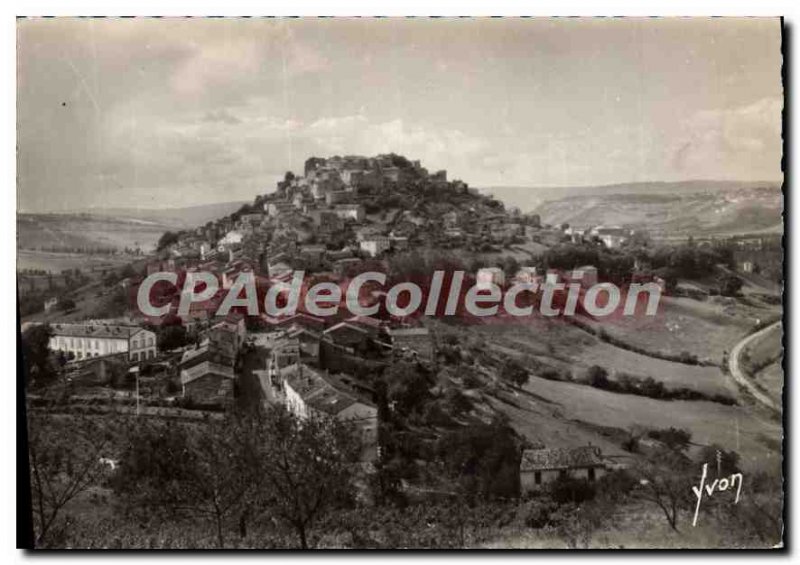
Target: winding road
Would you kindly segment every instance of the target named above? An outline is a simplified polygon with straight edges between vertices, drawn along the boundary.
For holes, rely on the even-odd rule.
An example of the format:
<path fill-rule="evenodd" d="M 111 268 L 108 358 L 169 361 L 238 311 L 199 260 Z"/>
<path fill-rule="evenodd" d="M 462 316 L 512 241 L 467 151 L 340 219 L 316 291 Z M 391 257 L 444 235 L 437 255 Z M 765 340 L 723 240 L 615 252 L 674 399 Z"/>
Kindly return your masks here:
<path fill-rule="evenodd" d="M 754 340 L 764 335 L 782 322 L 778 321 L 746 337 L 734 346 L 729 356 L 728 362 L 730 374 L 736 382 L 743 386 L 754 398 L 766 406 L 780 413 L 782 408 L 771 399 L 763 392 L 754 385 L 746 375 L 741 365 L 740 360 L 741 355 L 745 348 Z"/>

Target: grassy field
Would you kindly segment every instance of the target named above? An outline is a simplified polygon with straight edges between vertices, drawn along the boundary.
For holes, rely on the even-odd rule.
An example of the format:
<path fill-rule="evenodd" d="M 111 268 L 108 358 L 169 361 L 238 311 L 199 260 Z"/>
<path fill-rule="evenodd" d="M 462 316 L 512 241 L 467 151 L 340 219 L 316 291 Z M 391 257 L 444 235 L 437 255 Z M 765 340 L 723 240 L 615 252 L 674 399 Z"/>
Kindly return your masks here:
<path fill-rule="evenodd" d="M 776 401 L 781 402 L 784 384 L 784 371 L 781 362 L 775 362 L 758 372 L 755 376 L 755 383 L 766 391 L 768 395 Z"/>
<path fill-rule="evenodd" d="M 523 362 L 530 357 L 567 371 L 579 373 L 591 364 L 600 364 L 611 372 L 624 370 L 639 376 L 646 375 L 665 383 L 668 387 L 683 386 L 714 394 L 726 394 L 740 400 L 740 406 L 730 406 L 708 401 L 670 401 L 604 391 L 584 384 L 548 380 L 532 376 L 523 391 L 509 392 L 492 401 L 493 406 L 507 414 L 515 428 L 532 441 L 550 446 L 561 445 L 578 446 L 591 442 L 611 454 L 622 454 L 621 439 L 632 427 L 668 428 L 672 427 L 688 429 L 697 444 L 708 445 L 714 443 L 739 452 L 745 469 L 778 470 L 781 465 L 780 443 L 782 435 L 781 423 L 759 408 L 748 403 L 719 368 L 688 365 L 652 358 L 610 345 L 580 329 L 564 322 L 533 319 L 530 323 L 518 324 L 496 322 L 487 325 L 450 327 L 436 331 L 457 332 L 460 342 L 495 354 L 501 358 L 516 358 Z"/>
<path fill-rule="evenodd" d="M 119 255 L 92 255 L 80 253 L 72 253 L 50 252 L 31 250 L 17 250 L 17 270 L 28 269 L 34 269 L 59 273 L 64 270 L 71 269 L 78 269 L 85 272 L 121 266 L 133 260 L 133 256 Z"/>
<path fill-rule="evenodd" d="M 596 337 L 567 323 L 556 321 L 551 322 L 539 319 L 525 324 L 494 324 L 490 326 L 475 326 L 475 331 L 479 333 L 489 346 L 501 354 L 516 357 L 531 355 L 544 362 L 570 372 L 579 379 L 591 365 L 598 365 L 607 369 L 612 380 L 620 373 L 624 372 L 641 378 L 650 377 L 665 384 L 669 388 L 683 387 L 709 394 L 719 394 L 735 397 L 737 390 L 719 367 L 690 365 L 660 359 L 633 352 L 602 341 Z M 653 343 L 649 343 L 653 350 L 657 350 Z M 627 339 L 628 334 L 620 334 Z"/>
<path fill-rule="evenodd" d="M 625 316 L 613 320 L 592 322 L 593 327 L 602 328 L 609 334 L 649 351 L 658 351 L 674 355 L 686 352 L 718 363 L 722 362 L 723 352 L 728 351 L 753 328 L 758 320 L 764 320 L 781 312 L 776 308 L 759 308 L 739 303 L 735 300 L 722 297 L 712 297 L 704 302 L 688 298 L 662 296 L 660 311 L 654 316 Z"/>
<path fill-rule="evenodd" d="M 692 432 L 692 441 L 702 445 L 715 443 L 740 454 L 742 466 L 746 469 L 779 470 L 782 460 L 779 445 L 782 435 L 781 421 L 770 418 L 753 407 L 727 406 L 712 402 L 692 401 L 665 401 L 629 395 L 616 394 L 577 384 L 550 381 L 533 377 L 524 389 L 543 400 L 528 399 L 529 404 L 544 403 L 550 411 L 564 419 L 564 425 L 571 425 L 570 421 L 581 421 L 589 424 L 626 430 L 634 426 L 660 428 L 679 427 Z"/>
<path fill-rule="evenodd" d="M 782 340 L 782 325 L 777 325 L 772 330 L 750 343 L 743 353 L 742 364 L 744 368 L 753 379 L 756 385 L 777 401 L 780 402 L 784 381 L 784 374 L 782 364 L 782 353 L 783 349 Z"/>

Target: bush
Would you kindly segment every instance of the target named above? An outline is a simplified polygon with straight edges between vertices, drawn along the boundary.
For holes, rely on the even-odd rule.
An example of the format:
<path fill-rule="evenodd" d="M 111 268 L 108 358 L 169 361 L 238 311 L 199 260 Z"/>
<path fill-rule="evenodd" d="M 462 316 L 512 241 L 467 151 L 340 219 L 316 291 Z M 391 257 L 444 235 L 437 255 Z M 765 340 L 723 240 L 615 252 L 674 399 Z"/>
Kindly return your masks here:
<path fill-rule="evenodd" d="M 558 504 L 549 498 L 540 498 L 533 499 L 526 503 L 524 510 L 524 522 L 527 527 L 537 529 L 542 528 L 550 524 L 553 514 L 558 508 Z"/>
<path fill-rule="evenodd" d="M 558 479 L 552 483 L 549 488 L 549 492 L 552 499 L 559 504 L 574 503 L 578 504 L 588 500 L 592 500 L 595 496 L 596 490 L 594 485 L 584 480 L 566 477 Z"/>

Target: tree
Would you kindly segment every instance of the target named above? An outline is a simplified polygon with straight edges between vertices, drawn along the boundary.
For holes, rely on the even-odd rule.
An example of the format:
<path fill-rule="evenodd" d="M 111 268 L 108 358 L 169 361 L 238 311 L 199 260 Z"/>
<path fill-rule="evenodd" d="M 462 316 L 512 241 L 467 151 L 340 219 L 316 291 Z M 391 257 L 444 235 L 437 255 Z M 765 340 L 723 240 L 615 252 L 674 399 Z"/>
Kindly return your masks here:
<path fill-rule="evenodd" d="M 160 351 L 168 351 L 182 347 L 190 343 L 190 340 L 186 328 L 181 325 L 162 325 L 157 332 L 157 346 Z"/>
<path fill-rule="evenodd" d="M 641 499 L 653 503 L 661 509 L 670 527 L 677 532 L 679 513 L 691 496 L 692 473 L 689 459 L 679 451 L 668 448 L 663 448 L 650 453 L 638 461 L 634 469 L 634 473 L 639 479 L 640 489 L 636 492 Z"/>
<path fill-rule="evenodd" d="M 76 303 L 74 299 L 70 298 L 65 298 L 60 301 L 59 307 L 62 311 L 66 312 L 74 310 L 76 307 Z"/>
<path fill-rule="evenodd" d="M 448 486 L 455 484 L 463 495 L 472 498 L 476 497 L 489 498 L 500 496 L 511 497 L 517 496 L 519 492 L 518 476 L 520 451 L 517 436 L 513 429 L 504 422 L 498 419 L 489 424 L 476 424 L 446 433 L 437 443 L 437 456 L 443 465 Z"/>
<path fill-rule="evenodd" d="M 672 450 L 681 452 L 686 450 L 689 446 L 691 439 L 691 433 L 687 430 L 672 427 L 664 429 L 656 430 L 651 430 L 647 433 L 649 437 L 663 443 L 668 448 Z"/>
<path fill-rule="evenodd" d="M 243 509 L 246 494 L 253 486 L 256 478 L 250 474 L 253 467 L 249 463 L 253 447 L 246 441 L 253 436 L 242 432 L 242 428 L 234 419 L 211 420 L 199 427 L 190 425 L 174 425 L 163 422 L 137 419 L 128 431 L 128 448 L 121 459 L 119 471 L 114 481 L 115 489 L 131 507 L 149 514 L 159 512 L 209 520 L 215 527 L 218 548 L 225 547 L 225 525 Z"/>
<path fill-rule="evenodd" d="M 156 251 L 160 251 L 178 242 L 179 241 L 179 237 L 178 233 L 167 231 L 158 239 Z"/>
<path fill-rule="evenodd" d="M 520 387 L 527 383 L 529 379 L 529 373 L 520 363 L 510 358 L 503 366 L 501 373 L 501 378 L 506 381 L 510 382 L 519 387 Z"/>
<path fill-rule="evenodd" d="M 742 280 L 736 275 L 729 273 L 725 273 L 719 277 L 718 282 L 720 295 L 725 296 L 734 297 L 738 295 L 743 285 Z"/>
<path fill-rule="evenodd" d="M 255 476 L 260 478 L 258 499 L 275 516 L 290 526 L 296 533 L 300 547 L 306 550 L 309 546 L 309 539 L 315 520 L 331 508 L 350 505 L 353 495 L 354 468 L 357 461 L 359 444 L 351 427 L 333 419 L 315 416 L 301 421 L 280 407 L 275 407 L 258 416 L 254 428 L 263 441 L 255 446 Z"/>
<path fill-rule="evenodd" d="M 392 364 L 385 369 L 382 379 L 386 384 L 386 396 L 389 403 L 400 415 L 408 415 L 417 408 L 421 408 L 425 400 L 430 398 L 431 382 L 424 370 L 417 364 L 406 361 L 402 361 Z"/>
<path fill-rule="evenodd" d="M 608 380 L 608 373 L 606 369 L 597 365 L 593 365 L 587 369 L 586 376 L 588 383 L 592 386 L 598 388 L 608 388 L 609 381 Z"/>
<path fill-rule="evenodd" d="M 48 545 L 57 530 L 65 506 L 90 487 L 99 483 L 109 468 L 100 460 L 110 447 L 114 429 L 107 418 L 101 421 L 86 416 L 72 415 L 60 416 L 28 410 L 28 450 L 35 539 L 35 546 L 42 547 Z"/>
<path fill-rule="evenodd" d="M 49 343 L 52 333 L 51 327 L 46 324 L 36 324 L 26 329 L 22 336 L 22 361 L 28 386 L 38 386 L 53 381 L 57 376 L 50 350 Z"/>

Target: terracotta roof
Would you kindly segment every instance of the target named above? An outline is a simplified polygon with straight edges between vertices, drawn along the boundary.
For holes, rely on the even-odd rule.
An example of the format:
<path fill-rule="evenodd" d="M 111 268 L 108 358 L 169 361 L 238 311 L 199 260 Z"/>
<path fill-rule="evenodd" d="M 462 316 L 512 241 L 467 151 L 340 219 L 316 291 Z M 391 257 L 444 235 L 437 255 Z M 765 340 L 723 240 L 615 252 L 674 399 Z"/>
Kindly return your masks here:
<path fill-rule="evenodd" d="M 529 449 L 523 452 L 521 463 L 521 471 L 553 470 L 599 466 L 605 465 L 599 448 L 594 446 L 583 446 L 576 448 Z"/>

